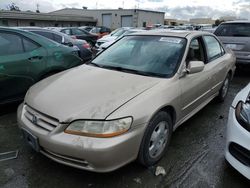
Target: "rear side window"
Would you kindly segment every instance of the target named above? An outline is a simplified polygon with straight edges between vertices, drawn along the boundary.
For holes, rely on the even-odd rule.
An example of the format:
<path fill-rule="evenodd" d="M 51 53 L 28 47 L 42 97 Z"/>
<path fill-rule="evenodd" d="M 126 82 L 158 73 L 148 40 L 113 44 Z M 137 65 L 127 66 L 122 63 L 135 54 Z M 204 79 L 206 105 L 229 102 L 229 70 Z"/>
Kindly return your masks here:
<path fill-rule="evenodd" d="M 22 38 L 19 36 L 15 34 L 10 33 L 6 33 L 0 32 L 0 56 L 11 55 L 19 54 L 24 53 L 24 51 L 22 43 Z"/>
<path fill-rule="evenodd" d="M 219 26 L 216 30 L 214 34 L 218 36 L 223 36 L 240 37 L 250 37 L 250 23 L 232 23 L 228 24 L 223 24 Z"/>
<path fill-rule="evenodd" d="M 204 36 L 204 41 L 207 48 L 207 51 L 208 61 L 211 61 L 220 57 L 224 54 L 224 51 L 222 47 L 218 41 L 217 40 L 217 39 L 212 36 Z"/>
<path fill-rule="evenodd" d="M 54 38 L 56 42 L 61 43 L 62 43 L 62 36 L 55 34 L 54 33 Z"/>
<path fill-rule="evenodd" d="M 30 52 L 39 48 L 40 46 L 37 44 L 25 38 L 23 38 L 23 43 L 25 51 L 26 52 Z"/>
<path fill-rule="evenodd" d="M 67 29 L 60 31 L 68 35 L 71 35 L 70 29 Z"/>
<path fill-rule="evenodd" d="M 83 30 L 76 29 L 72 29 L 72 34 L 75 35 L 85 35 L 87 34 L 82 31 Z"/>
<path fill-rule="evenodd" d="M 49 39 L 54 40 L 53 35 L 53 34 L 49 32 L 37 31 L 32 31 L 32 32 L 45 37 Z"/>

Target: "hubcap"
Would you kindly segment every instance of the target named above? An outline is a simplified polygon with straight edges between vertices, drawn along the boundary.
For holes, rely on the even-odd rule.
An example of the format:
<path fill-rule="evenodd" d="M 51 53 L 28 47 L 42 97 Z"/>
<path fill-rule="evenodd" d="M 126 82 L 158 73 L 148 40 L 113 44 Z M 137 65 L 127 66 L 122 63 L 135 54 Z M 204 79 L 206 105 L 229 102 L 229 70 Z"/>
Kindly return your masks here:
<path fill-rule="evenodd" d="M 151 158 L 155 158 L 159 156 L 163 151 L 167 143 L 168 137 L 168 127 L 167 122 L 163 121 L 159 123 L 158 124 L 152 133 L 150 140 L 149 149 L 149 154 Z"/>
<path fill-rule="evenodd" d="M 224 82 L 222 89 L 222 97 L 224 98 L 226 96 L 229 86 L 229 79 L 227 78 Z"/>

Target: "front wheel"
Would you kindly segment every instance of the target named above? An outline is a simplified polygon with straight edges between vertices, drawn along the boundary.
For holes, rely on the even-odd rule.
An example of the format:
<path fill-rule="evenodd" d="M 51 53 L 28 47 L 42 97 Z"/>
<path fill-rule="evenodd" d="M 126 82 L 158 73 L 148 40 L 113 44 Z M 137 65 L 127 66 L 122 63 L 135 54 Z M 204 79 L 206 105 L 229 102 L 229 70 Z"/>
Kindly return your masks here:
<path fill-rule="evenodd" d="M 161 159 L 165 153 L 169 144 L 172 133 L 172 120 L 169 114 L 163 111 L 158 113 L 153 117 L 145 131 L 143 139 L 141 144 L 139 153 L 138 158 L 139 163 L 140 163 L 145 166 L 151 166 L 153 165 Z"/>
<path fill-rule="evenodd" d="M 219 94 L 217 98 L 219 102 L 223 102 L 225 99 L 227 95 L 229 89 L 230 81 L 230 75 L 228 74 L 224 81 L 222 86 L 219 92 Z"/>

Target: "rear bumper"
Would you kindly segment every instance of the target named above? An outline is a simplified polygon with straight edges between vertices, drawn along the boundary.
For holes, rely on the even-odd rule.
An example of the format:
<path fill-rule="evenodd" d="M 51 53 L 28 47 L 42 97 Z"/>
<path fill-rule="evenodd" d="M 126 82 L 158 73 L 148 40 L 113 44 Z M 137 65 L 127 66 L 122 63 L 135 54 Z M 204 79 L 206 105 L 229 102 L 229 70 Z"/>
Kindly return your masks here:
<path fill-rule="evenodd" d="M 246 65 L 250 66 L 250 57 L 249 53 L 240 52 L 236 51 L 234 51 L 236 58 L 236 64 L 239 65 L 243 65 L 247 66 Z"/>

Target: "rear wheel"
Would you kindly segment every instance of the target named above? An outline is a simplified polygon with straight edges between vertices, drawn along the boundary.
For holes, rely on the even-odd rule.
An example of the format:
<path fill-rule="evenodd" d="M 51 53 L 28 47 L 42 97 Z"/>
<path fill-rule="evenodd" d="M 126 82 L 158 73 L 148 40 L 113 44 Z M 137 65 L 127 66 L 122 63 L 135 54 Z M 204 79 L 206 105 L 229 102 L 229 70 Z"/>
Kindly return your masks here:
<path fill-rule="evenodd" d="M 223 102 L 225 99 L 227 95 L 229 89 L 230 81 L 230 75 L 228 74 L 224 81 L 222 86 L 219 92 L 219 94 L 217 98 L 219 102 Z"/>
<path fill-rule="evenodd" d="M 145 166 L 151 166 L 153 165 L 162 158 L 166 151 L 169 144 L 172 133 L 172 120 L 169 114 L 163 111 L 158 113 L 153 117 L 145 131 L 143 139 L 141 144 L 139 153 L 138 158 L 139 163 L 140 163 Z"/>

